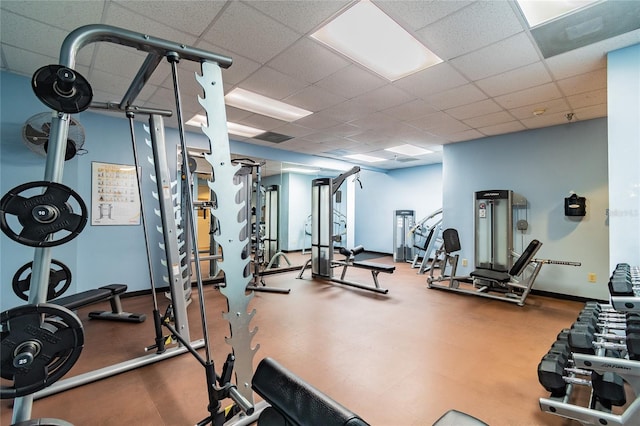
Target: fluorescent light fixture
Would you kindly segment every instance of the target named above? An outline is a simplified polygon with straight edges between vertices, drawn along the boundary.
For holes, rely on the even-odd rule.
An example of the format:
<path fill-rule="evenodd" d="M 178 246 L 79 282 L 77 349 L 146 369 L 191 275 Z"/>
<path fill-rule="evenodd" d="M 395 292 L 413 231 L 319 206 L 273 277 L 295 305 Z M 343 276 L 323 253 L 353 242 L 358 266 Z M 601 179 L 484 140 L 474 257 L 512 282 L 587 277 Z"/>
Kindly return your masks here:
<path fill-rule="evenodd" d="M 236 123 L 231 122 L 227 122 L 228 133 L 233 134 L 238 136 L 249 137 L 253 137 L 261 134 L 266 132 L 266 130 L 256 128 Z M 207 124 L 207 117 L 201 114 L 197 114 L 185 123 L 187 125 L 196 127 L 200 127 Z"/>
<path fill-rule="evenodd" d="M 378 162 L 385 161 L 385 159 L 364 154 L 353 154 L 351 155 L 346 155 L 345 158 L 353 159 L 353 160 L 366 162 L 373 163 Z"/>
<path fill-rule="evenodd" d="M 388 151 L 409 156 L 418 156 L 432 153 L 434 152 L 423 148 L 407 144 L 397 146 L 393 147 L 384 149 Z"/>
<path fill-rule="evenodd" d="M 266 132 L 265 130 L 260 129 L 240 124 L 232 122 L 227 122 L 228 133 L 233 134 L 238 136 L 249 137 L 251 138 Z"/>
<path fill-rule="evenodd" d="M 312 114 L 312 112 L 301 108 L 296 107 L 280 101 L 257 94 L 241 88 L 237 88 L 229 92 L 225 97 L 225 103 L 228 105 L 284 121 L 291 122 Z"/>
<path fill-rule="evenodd" d="M 202 125 L 206 125 L 207 123 L 207 117 L 201 114 L 197 114 L 194 116 L 184 124 L 195 127 L 202 127 Z"/>
<path fill-rule="evenodd" d="M 353 6 L 311 35 L 311 37 L 332 48 L 391 81 L 394 81 L 442 62 L 443 61 L 371 2 L 364 0 Z"/>
<path fill-rule="evenodd" d="M 315 169 L 310 169 L 294 167 L 287 167 L 282 169 L 282 171 L 287 172 L 297 173 L 314 174 L 319 172 L 321 170 Z"/>
<path fill-rule="evenodd" d="M 552 1 L 530 0 L 517 0 L 517 1 L 530 27 L 533 27 L 584 7 L 599 0 L 562 0 Z"/>

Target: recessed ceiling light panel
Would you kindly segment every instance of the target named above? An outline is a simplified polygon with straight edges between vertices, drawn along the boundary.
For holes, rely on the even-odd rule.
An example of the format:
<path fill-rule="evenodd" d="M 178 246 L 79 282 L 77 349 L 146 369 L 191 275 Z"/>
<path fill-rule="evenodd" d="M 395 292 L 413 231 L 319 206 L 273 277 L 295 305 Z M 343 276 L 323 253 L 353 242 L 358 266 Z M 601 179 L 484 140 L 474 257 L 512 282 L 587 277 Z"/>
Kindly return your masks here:
<path fill-rule="evenodd" d="M 434 65 L 443 61 L 428 49 L 375 5 L 367 0 L 363 0 L 347 10 L 311 35 L 315 39 L 348 57 L 389 80 L 394 81 Z"/>
<path fill-rule="evenodd" d="M 387 151 L 409 156 L 418 156 L 432 153 L 433 151 L 428 150 L 423 148 L 407 144 L 403 144 L 405 145 L 401 145 L 384 149 Z"/>
<path fill-rule="evenodd" d="M 534 27 L 538 25 L 564 15 L 598 1 L 599 0 L 572 0 L 552 1 L 530 0 L 516 0 L 525 17 L 530 27 Z"/>
<path fill-rule="evenodd" d="M 225 96 L 225 103 L 228 105 L 284 121 L 291 122 L 312 114 L 312 112 L 259 94 L 240 88 L 236 88 L 230 92 Z"/>
<path fill-rule="evenodd" d="M 351 159 L 353 160 L 366 162 L 371 163 L 386 161 L 385 159 L 364 154 L 354 154 L 350 155 L 346 155 L 345 158 Z"/>

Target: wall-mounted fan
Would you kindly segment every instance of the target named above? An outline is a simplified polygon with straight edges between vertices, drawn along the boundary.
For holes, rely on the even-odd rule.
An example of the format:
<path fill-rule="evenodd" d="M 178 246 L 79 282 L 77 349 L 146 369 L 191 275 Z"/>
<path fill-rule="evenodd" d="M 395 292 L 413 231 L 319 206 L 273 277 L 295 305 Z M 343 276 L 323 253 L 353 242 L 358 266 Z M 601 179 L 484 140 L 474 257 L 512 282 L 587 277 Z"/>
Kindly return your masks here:
<path fill-rule="evenodd" d="M 22 130 L 23 141 L 30 150 L 42 156 L 46 156 L 49 140 L 52 116 L 52 112 L 43 112 L 35 115 L 29 118 L 25 123 Z M 77 120 L 70 117 L 65 156 L 65 161 L 69 160 L 77 154 L 86 153 L 82 148 L 85 141 L 85 133 L 83 128 Z"/>

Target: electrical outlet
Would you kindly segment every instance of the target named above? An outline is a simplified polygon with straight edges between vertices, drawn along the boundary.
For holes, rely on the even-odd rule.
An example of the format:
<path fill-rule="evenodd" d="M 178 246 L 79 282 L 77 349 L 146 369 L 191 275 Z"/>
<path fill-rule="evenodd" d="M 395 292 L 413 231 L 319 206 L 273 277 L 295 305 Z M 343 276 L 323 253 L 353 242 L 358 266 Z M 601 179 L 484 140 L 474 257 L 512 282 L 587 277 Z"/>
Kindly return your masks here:
<path fill-rule="evenodd" d="M 463 258 L 462 261 L 462 266 L 464 267 L 468 266 L 468 260 Z"/>
<path fill-rule="evenodd" d="M 588 273 L 588 282 L 592 283 L 596 283 L 597 281 L 597 277 L 595 273 Z"/>

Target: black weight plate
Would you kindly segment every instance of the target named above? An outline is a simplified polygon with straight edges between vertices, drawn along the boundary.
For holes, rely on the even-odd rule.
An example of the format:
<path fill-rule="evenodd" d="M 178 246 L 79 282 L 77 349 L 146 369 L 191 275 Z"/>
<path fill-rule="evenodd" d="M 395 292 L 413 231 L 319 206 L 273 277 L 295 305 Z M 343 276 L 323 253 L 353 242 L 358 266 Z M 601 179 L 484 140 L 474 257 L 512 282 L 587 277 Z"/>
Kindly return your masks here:
<path fill-rule="evenodd" d="M 60 296 L 70 287 L 72 275 L 70 270 L 65 264 L 53 258 L 50 263 L 59 267 L 59 269 L 50 268 L 47 295 L 46 299 L 51 300 Z M 29 301 L 29 292 L 31 284 L 31 269 L 34 262 L 28 262 L 19 269 L 14 275 L 12 281 L 12 287 L 15 294 L 23 300 Z M 24 273 L 29 271 L 26 277 L 22 278 Z"/>
<path fill-rule="evenodd" d="M 70 188 L 60 183 L 43 181 L 37 181 L 24 184 L 12 189 L 4 195 L 0 201 L 0 228 L 10 238 L 22 244 L 34 247 L 50 247 L 64 244 L 77 236 L 87 224 L 88 214 L 86 205 L 80 196 Z M 13 230 L 7 220 L 7 215 L 15 215 L 23 229 L 18 233 Z M 45 193 L 26 198 L 20 194 L 37 187 L 46 188 Z M 74 199 L 81 209 L 80 214 L 75 214 L 69 202 L 70 197 Z M 60 231 L 67 231 L 68 234 L 58 239 L 50 239 L 51 236 Z M 38 213 L 50 213 L 52 217 L 42 216 Z"/>
<path fill-rule="evenodd" d="M 66 374 L 74 365 L 83 349 L 84 335 L 82 324 L 78 317 L 69 310 L 61 306 L 45 303 L 34 305 L 24 305 L 5 311 L 0 314 L 2 352 L 0 354 L 0 373 L 1 377 L 14 383 L 5 387 L 4 382 L 0 389 L 0 398 L 4 399 L 20 397 L 36 392 L 52 384 Z M 14 359 L 21 346 L 32 341 L 40 347 L 29 365 L 14 367 Z"/>
<path fill-rule="evenodd" d="M 32 88 L 37 97 L 46 105 L 55 110 L 66 113 L 77 113 L 86 110 L 90 105 L 93 95 L 91 87 L 89 83 L 82 75 L 75 71 L 61 65 L 47 65 L 37 70 L 32 77 Z"/>

